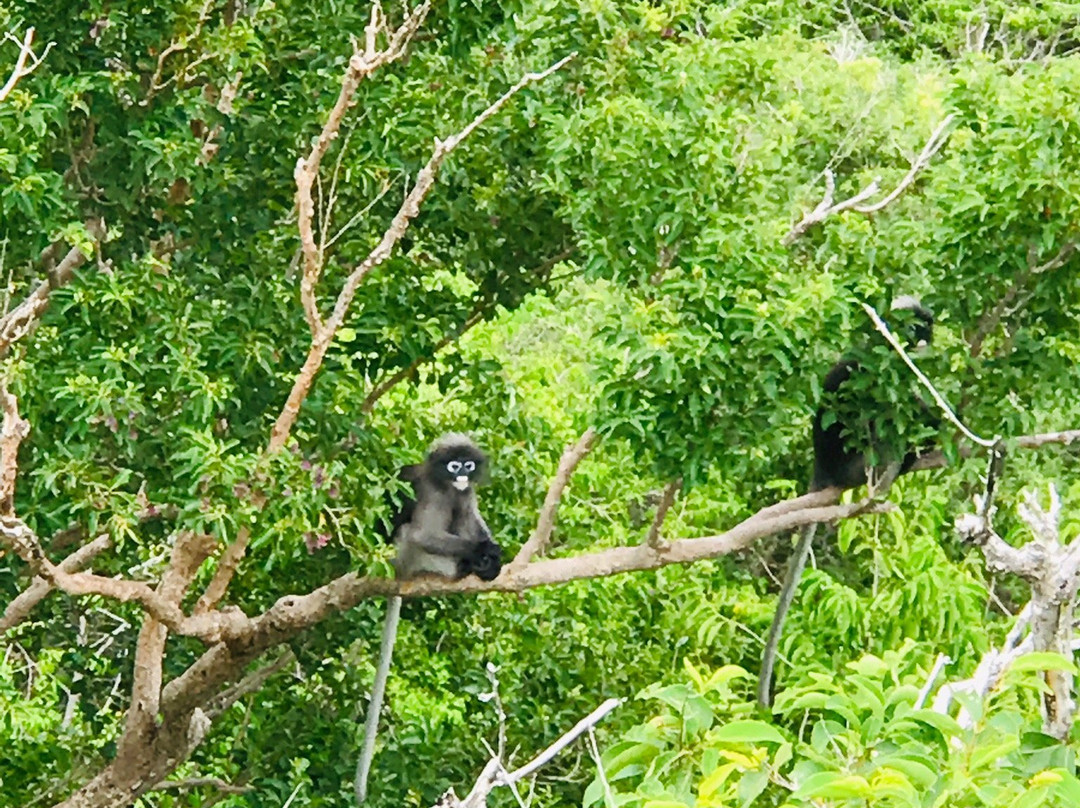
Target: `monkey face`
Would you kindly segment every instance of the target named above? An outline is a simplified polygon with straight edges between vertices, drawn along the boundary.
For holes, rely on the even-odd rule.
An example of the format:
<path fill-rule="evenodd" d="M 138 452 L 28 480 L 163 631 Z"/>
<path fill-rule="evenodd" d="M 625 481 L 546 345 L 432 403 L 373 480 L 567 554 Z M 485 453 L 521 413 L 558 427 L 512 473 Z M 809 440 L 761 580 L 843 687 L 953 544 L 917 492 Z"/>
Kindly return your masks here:
<path fill-rule="evenodd" d="M 431 472 L 439 484 L 451 487 L 464 493 L 475 483 L 480 481 L 485 465 L 485 459 L 482 453 L 471 444 L 467 445 L 458 444 L 443 447 L 431 454 L 429 461 Z"/>
<path fill-rule="evenodd" d="M 931 344 L 934 318 L 930 310 L 921 304 L 918 299 L 911 296 L 904 295 L 894 300 L 891 306 L 891 319 L 897 332 L 910 349 L 919 350 L 927 347 Z"/>

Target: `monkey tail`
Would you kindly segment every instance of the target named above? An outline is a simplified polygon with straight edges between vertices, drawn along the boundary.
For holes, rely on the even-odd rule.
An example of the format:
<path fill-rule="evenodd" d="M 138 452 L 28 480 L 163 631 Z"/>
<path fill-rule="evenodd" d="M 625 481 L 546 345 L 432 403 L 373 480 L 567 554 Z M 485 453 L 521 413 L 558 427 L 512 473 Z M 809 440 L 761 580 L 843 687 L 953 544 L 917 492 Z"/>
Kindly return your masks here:
<path fill-rule="evenodd" d="M 764 707 L 770 707 L 772 703 L 772 683 L 776 657 L 786 615 L 792 603 L 802 575 L 816 529 L 817 522 L 803 526 L 797 546 L 789 564 L 762 656 L 758 686 L 758 703 Z"/>
<path fill-rule="evenodd" d="M 389 599 L 382 635 L 379 657 L 366 718 L 363 747 L 358 761 L 354 784 L 354 789 L 357 805 L 361 805 L 365 802 L 367 794 L 367 783 L 373 757 L 379 717 L 383 702 L 393 649 L 396 639 L 402 601 L 401 596 L 394 596 Z"/>

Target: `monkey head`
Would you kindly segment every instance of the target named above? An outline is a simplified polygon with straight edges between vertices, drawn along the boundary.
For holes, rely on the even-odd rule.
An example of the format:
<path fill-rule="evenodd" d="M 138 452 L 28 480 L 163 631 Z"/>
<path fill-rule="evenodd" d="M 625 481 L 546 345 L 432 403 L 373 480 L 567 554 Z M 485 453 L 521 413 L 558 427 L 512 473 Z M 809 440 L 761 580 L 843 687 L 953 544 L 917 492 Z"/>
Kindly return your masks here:
<path fill-rule="evenodd" d="M 440 438 L 430 447 L 427 461 L 430 478 L 442 487 L 452 487 L 461 492 L 467 491 L 472 485 L 482 482 L 487 463 L 486 455 L 466 435 L 458 433 L 450 433 Z"/>
<path fill-rule="evenodd" d="M 894 321 L 894 328 L 910 348 L 919 349 L 925 348 L 931 344 L 934 320 L 932 312 L 920 303 L 919 298 L 909 295 L 901 295 L 894 299 L 890 307 L 891 314 L 890 319 Z"/>

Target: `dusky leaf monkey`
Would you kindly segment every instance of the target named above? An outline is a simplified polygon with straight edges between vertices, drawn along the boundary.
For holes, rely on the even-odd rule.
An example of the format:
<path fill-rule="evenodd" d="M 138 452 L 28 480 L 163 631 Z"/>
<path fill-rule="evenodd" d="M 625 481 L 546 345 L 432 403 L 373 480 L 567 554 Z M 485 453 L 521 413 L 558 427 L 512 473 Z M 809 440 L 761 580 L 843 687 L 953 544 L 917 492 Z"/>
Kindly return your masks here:
<path fill-rule="evenodd" d="M 865 402 L 851 383 L 857 378 L 874 371 L 854 356 L 844 356 L 824 376 L 823 387 L 824 399 L 815 412 L 812 429 L 814 462 L 809 491 L 814 492 L 831 488 L 850 489 L 870 482 L 872 473 L 878 481 L 889 481 L 910 470 L 919 455 L 919 450 L 905 447 L 902 455 L 894 448 L 873 439 L 894 416 L 896 412 L 855 413 Z M 763 706 L 771 706 L 774 665 L 784 622 L 802 575 L 817 525 L 813 523 L 802 527 L 796 548 L 790 560 L 762 657 L 758 686 L 758 701 Z M 895 329 L 910 349 L 922 349 L 931 343 L 934 319 L 932 312 L 915 297 L 905 295 L 895 298 L 890 307 Z M 870 436 L 870 451 L 855 444 L 852 433 L 858 429 L 868 429 Z M 908 403 L 922 414 L 926 414 L 926 404 L 915 397 Z"/>
<path fill-rule="evenodd" d="M 496 579 L 501 569 L 501 551 L 479 511 L 474 485 L 485 479 L 488 458 L 465 434 L 449 433 L 432 443 L 424 462 L 400 469 L 399 478 L 411 484 L 412 494 L 395 503 L 391 500 L 392 512 L 389 529 L 380 531 L 396 548 L 395 571 L 399 581 L 427 574 L 455 580 L 474 574 L 486 581 Z M 389 601 L 383 629 L 379 657 L 366 719 L 364 743 L 358 763 L 354 785 L 357 804 L 365 802 L 377 728 L 400 615 L 401 596 L 393 596 Z"/>

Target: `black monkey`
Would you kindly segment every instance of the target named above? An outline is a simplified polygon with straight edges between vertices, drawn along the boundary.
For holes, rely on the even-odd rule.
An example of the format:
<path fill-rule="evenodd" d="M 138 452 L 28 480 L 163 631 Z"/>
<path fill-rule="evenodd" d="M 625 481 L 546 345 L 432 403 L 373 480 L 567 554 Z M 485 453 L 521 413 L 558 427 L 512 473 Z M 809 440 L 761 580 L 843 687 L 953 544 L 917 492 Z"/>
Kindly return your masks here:
<path fill-rule="evenodd" d="M 845 423 L 838 414 L 823 403 L 816 410 L 813 421 L 812 435 L 814 466 L 809 491 L 814 492 L 830 488 L 849 489 L 869 482 L 870 469 L 866 452 L 849 444 L 845 431 L 855 426 Z M 758 702 L 768 708 L 772 698 L 772 681 L 775 659 L 785 619 L 801 577 L 817 525 L 813 523 L 803 527 L 783 585 L 763 653 L 758 686 Z M 932 341 L 933 315 L 917 298 L 905 295 L 895 299 L 889 307 L 900 324 L 897 329 L 902 340 L 911 348 L 918 349 L 928 346 Z M 836 363 L 825 376 L 822 389 L 826 397 L 838 403 L 845 395 L 844 384 L 864 369 L 856 358 L 846 357 Z M 872 449 L 878 455 L 877 478 L 890 480 L 910 470 L 919 455 L 918 451 L 908 448 L 899 462 L 889 455 L 888 447 L 873 444 Z M 869 422 L 872 433 L 875 422 L 884 424 L 889 415 L 884 413 Z M 936 423 L 923 402 L 918 399 L 917 407 Z M 826 425 L 826 413 L 834 415 L 832 421 Z"/>
<path fill-rule="evenodd" d="M 472 573 L 487 581 L 495 579 L 501 570 L 501 551 L 480 513 L 473 485 L 484 479 L 487 463 L 485 454 L 464 434 L 448 433 L 431 445 L 424 462 L 400 469 L 399 478 L 411 483 L 412 493 L 393 508 L 389 530 L 378 530 L 396 549 L 395 569 L 397 578 L 405 580 L 429 573 L 457 581 Z M 357 766 L 354 788 L 358 806 L 365 802 L 377 728 L 400 615 L 402 597 L 394 596 L 389 600 L 374 682 L 366 720 L 364 744 Z"/>

